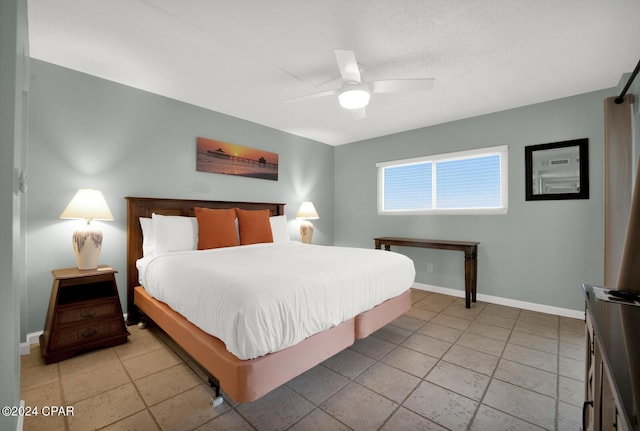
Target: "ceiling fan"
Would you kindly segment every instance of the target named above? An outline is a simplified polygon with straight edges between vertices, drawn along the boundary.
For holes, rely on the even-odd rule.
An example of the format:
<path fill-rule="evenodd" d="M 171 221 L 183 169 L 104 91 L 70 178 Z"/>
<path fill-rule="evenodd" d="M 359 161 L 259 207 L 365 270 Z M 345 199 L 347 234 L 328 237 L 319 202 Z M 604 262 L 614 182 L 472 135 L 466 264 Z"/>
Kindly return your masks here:
<path fill-rule="evenodd" d="M 372 93 L 387 93 L 400 92 L 423 91 L 432 89 L 435 79 L 431 78 L 411 79 L 396 79 L 372 81 L 362 81 L 358 64 L 353 50 L 334 49 L 335 55 L 343 82 L 342 86 L 338 89 L 329 90 L 289 99 L 285 102 L 296 102 L 331 96 L 338 94 L 338 101 L 343 108 L 351 110 L 355 119 L 366 118 L 366 109 Z"/>

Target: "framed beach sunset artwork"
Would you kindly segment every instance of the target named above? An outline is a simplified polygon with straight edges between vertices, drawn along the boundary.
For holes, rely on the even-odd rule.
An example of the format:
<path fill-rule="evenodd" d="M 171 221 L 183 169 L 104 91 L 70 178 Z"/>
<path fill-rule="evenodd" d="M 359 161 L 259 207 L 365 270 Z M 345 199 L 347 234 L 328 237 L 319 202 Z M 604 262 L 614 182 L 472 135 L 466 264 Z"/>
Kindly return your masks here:
<path fill-rule="evenodd" d="M 279 154 L 230 143 L 206 138 L 197 137 L 196 171 L 241 176 L 278 181 L 278 155 Z"/>

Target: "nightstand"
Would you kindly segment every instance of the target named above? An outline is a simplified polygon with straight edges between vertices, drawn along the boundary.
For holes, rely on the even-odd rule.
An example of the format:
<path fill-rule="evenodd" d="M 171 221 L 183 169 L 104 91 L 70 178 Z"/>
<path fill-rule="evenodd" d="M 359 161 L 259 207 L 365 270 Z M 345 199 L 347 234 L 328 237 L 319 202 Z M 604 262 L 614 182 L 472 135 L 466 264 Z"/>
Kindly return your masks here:
<path fill-rule="evenodd" d="M 76 268 L 58 269 L 51 271 L 54 278 L 44 331 L 40 338 L 40 347 L 41 355 L 47 364 L 66 359 L 81 351 L 126 343 L 128 334 L 124 321 L 115 278 L 116 271 L 109 266 L 101 265 L 96 270 L 80 270 Z"/>

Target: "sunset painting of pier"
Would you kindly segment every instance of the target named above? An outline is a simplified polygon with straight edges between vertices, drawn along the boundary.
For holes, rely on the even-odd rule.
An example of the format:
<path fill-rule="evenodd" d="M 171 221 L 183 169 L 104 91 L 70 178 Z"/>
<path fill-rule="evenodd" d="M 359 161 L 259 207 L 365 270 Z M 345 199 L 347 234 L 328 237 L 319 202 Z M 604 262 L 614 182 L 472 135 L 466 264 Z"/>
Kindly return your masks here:
<path fill-rule="evenodd" d="M 197 156 L 196 171 L 232 175 L 242 176 L 278 181 L 278 154 L 270 152 L 234 144 L 200 137 L 197 137 Z"/>

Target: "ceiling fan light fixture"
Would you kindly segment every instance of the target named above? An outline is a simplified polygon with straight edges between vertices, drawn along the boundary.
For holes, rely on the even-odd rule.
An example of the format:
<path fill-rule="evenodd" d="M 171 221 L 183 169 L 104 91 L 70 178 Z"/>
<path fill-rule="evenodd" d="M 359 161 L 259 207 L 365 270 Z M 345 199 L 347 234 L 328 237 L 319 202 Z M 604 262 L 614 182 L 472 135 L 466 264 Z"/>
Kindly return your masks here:
<path fill-rule="evenodd" d="M 344 91 L 338 96 L 339 102 L 342 107 L 346 109 L 360 109 L 368 105 L 370 98 L 370 94 L 367 90 L 361 89 L 351 89 Z"/>

